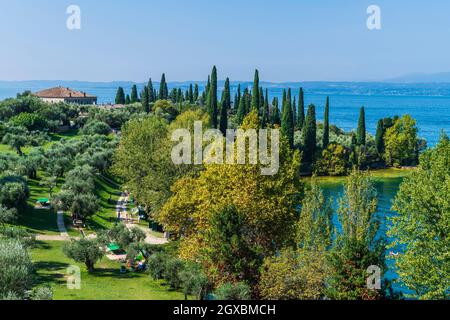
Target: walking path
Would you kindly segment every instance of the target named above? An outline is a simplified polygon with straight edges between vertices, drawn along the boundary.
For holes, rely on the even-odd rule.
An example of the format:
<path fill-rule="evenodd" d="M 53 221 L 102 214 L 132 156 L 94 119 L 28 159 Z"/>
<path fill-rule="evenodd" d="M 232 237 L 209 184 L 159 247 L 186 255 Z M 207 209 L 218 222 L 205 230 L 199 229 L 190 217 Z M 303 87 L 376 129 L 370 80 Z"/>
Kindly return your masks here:
<path fill-rule="evenodd" d="M 59 235 L 38 235 L 36 236 L 36 240 L 41 241 L 66 241 L 70 240 L 70 238 L 64 223 L 64 212 L 59 210 L 57 213 L 57 226 L 60 233 Z"/>

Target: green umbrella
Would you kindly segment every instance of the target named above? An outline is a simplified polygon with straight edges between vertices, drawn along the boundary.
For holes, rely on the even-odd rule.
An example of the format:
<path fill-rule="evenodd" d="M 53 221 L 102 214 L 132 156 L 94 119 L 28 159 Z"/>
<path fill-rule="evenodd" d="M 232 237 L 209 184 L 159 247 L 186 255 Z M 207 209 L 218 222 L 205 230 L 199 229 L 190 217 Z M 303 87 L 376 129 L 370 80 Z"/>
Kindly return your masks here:
<path fill-rule="evenodd" d="M 120 250 L 120 246 L 114 243 L 112 243 L 108 245 L 108 249 L 111 251 L 116 251 Z"/>
<path fill-rule="evenodd" d="M 49 199 L 47 198 L 42 198 L 38 199 L 38 202 L 41 203 L 48 203 L 49 201 Z"/>

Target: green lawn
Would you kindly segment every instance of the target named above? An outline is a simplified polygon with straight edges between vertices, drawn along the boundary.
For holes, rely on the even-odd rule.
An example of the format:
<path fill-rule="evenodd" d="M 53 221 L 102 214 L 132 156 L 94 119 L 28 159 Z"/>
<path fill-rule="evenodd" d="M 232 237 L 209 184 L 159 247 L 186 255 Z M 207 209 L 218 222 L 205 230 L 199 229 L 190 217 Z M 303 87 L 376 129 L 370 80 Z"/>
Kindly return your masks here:
<path fill-rule="evenodd" d="M 96 184 L 95 189 L 96 194 L 99 199 L 100 203 L 100 210 L 86 222 L 89 230 L 94 231 L 100 229 L 107 229 L 112 227 L 116 222 L 117 218 L 116 209 L 116 205 L 121 193 L 121 186 L 110 177 L 104 178 L 100 176 L 96 178 L 95 183 Z"/>
<path fill-rule="evenodd" d="M 50 242 L 39 242 L 36 248 L 31 250 L 31 254 L 37 274 L 36 284 L 48 284 L 52 286 L 55 300 L 180 300 L 184 299 L 184 295 L 179 292 L 172 291 L 163 283 L 152 280 L 146 273 L 128 273 L 124 275 L 119 273 L 120 264 L 109 260 L 105 257 L 96 266 L 96 271 L 92 274 L 88 274 L 83 264 L 75 263 L 64 255 L 62 251 L 63 242 Z M 81 290 L 71 290 L 67 288 L 66 270 L 70 265 L 75 265 L 81 268 Z"/>
<path fill-rule="evenodd" d="M 387 169 L 371 170 L 370 173 L 371 177 L 375 180 L 390 179 L 402 178 L 407 176 L 415 169 L 402 169 L 391 168 Z M 316 177 L 317 181 L 321 183 L 340 184 L 344 182 L 346 178 L 345 176 L 331 177 L 333 176 L 322 176 L 320 177 Z M 310 177 L 306 177 L 307 181 L 311 179 Z"/>
<path fill-rule="evenodd" d="M 54 235 L 58 235 L 59 233 L 56 222 L 57 218 L 55 210 L 51 209 L 50 210 L 36 209 L 34 208 L 36 201 L 40 198 L 49 198 L 48 190 L 39 185 L 39 180 L 33 180 L 29 179 L 28 183 L 30 190 L 30 197 L 28 203 L 28 207 L 25 211 L 20 214 L 18 224 L 25 227 L 30 231 L 37 234 Z"/>

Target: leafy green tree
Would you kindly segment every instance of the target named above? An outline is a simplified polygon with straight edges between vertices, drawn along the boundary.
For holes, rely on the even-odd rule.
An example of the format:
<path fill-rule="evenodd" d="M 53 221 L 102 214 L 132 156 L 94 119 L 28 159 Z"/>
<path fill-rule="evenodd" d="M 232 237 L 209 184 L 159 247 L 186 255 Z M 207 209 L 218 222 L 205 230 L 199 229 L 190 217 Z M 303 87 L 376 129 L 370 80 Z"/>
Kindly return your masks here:
<path fill-rule="evenodd" d="M 357 144 L 360 146 L 365 146 L 366 144 L 366 129 L 365 112 L 365 108 L 363 107 L 361 107 L 360 112 L 358 123 L 357 134 Z"/>
<path fill-rule="evenodd" d="M 327 97 L 326 102 L 325 108 L 324 123 L 323 138 L 322 145 L 323 149 L 326 149 L 328 146 L 330 137 L 329 110 L 329 97 Z"/>
<path fill-rule="evenodd" d="M 97 135 L 95 134 L 107 135 L 112 132 L 111 131 L 111 127 L 107 124 L 103 122 L 94 120 L 85 125 L 81 131 L 83 135 Z"/>
<path fill-rule="evenodd" d="M 282 251 L 279 255 L 266 259 L 263 267 L 259 287 L 261 298 L 265 300 L 318 300 L 325 298 L 325 281 L 327 274 L 327 268 L 325 256 L 324 252 L 312 251 L 301 249 L 297 250 L 287 249 Z"/>
<path fill-rule="evenodd" d="M 243 121 L 246 115 L 246 105 L 245 100 L 243 97 L 240 101 L 237 111 L 237 122 L 239 125 L 242 124 Z"/>
<path fill-rule="evenodd" d="M 304 93 L 303 88 L 300 88 L 299 93 L 298 111 L 297 116 L 298 118 L 296 122 L 298 130 L 302 130 L 304 125 L 305 119 L 305 110 L 304 97 Z"/>
<path fill-rule="evenodd" d="M 17 115 L 10 119 L 9 123 L 13 126 L 18 127 L 23 127 L 30 131 L 39 130 L 41 131 L 47 128 L 47 122 L 45 118 L 44 119 L 42 115 L 35 113 L 25 113 L 25 112 Z"/>
<path fill-rule="evenodd" d="M 14 208 L 10 209 L 7 208 L 2 205 L 0 205 L 0 226 L 4 226 L 5 224 L 9 224 L 14 222 L 16 221 L 18 217 L 17 213 L 17 209 Z"/>
<path fill-rule="evenodd" d="M 406 115 L 401 118 L 396 120 L 392 126 L 386 132 L 384 137 L 385 149 L 384 158 L 387 164 L 387 165 L 394 166 L 415 165 L 418 160 L 418 143 L 416 122 L 410 115 Z"/>
<path fill-rule="evenodd" d="M 252 110 L 257 110 L 259 114 L 260 103 L 259 82 L 259 71 L 257 70 L 255 70 L 254 80 L 252 92 L 252 101 L 251 106 Z"/>
<path fill-rule="evenodd" d="M 8 208 L 13 208 L 22 209 L 27 206 L 27 201 L 29 197 L 30 193 L 27 181 L 23 177 L 15 176 L 4 176 L 0 178 L 0 205 L 6 206 Z"/>
<path fill-rule="evenodd" d="M 28 134 L 26 129 L 22 127 L 14 127 L 8 129 L 7 133 L 3 136 L 2 143 L 7 145 L 11 148 L 15 150 L 19 156 L 24 156 L 22 149 L 24 147 L 29 143 L 29 139 Z"/>
<path fill-rule="evenodd" d="M 340 144 L 332 143 L 324 150 L 323 149 L 321 157 L 316 163 L 314 169 L 315 173 L 321 175 L 341 176 L 347 174 L 348 164 L 348 154 L 346 148 Z"/>
<path fill-rule="evenodd" d="M 51 198 L 53 195 L 53 190 L 57 187 L 58 183 L 58 178 L 55 176 L 51 176 L 49 177 L 45 177 L 40 181 L 40 185 L 45 188 L 48 189 L 49 197 Z"/>
<path fill-rule="evenodd" d="M 376 265 L 382 272 L 386 271 L 385 258 L 386 244 L 377 237 L 380 222 L 376 214 L 378 201 L 376 189 L 367 173 L 363 173 L 355 169 L 348 177 L 344 186 L 344 194 L 339 201 L 338 214 L 341 230 L 337 237 L 336 242 L 329 255 L 330 272 L 328 297 L 332 299 L 345 300 L 372 300 L 384 298 L 386 290 L 386 283 L 380 283 L 381 290 L 370 289 L 367 284 L 368 268 Z"/>
<path fill-rule="evenodd" d="M 199 265 L 195 264 L 187 264 L 184 269 L 180 272 L 179 276 L 182 283 L 182 288 L 185 295 L 185 300 L 187 300 L 188 295 L 194 295 L 198 300 L 202 300 L 206 299 L 211 287 L 210 281 Z"/>
<path fill-rule="evenodd" d="M 307 113 L 303 133 L 303 140 L 302 144 L 304 149 L 303 158 L 306 163 L 313 163 L 315 157 L 316 147 L 316 133 L 317 129 L 316 124 L 316 119 L 315 106 L 313 105 L 309 105 Z"/>
<path fill-rule="evenodd" d="M 392 218 L 392 226 L 387 234 L 394 239 L 393 247 L 402 251 L 395 261 L 397 271 L 403 284 L 414 293 L 412 297 L 426 300 L 433 299 L 450 299 L 450 265 L 449 260 L 450 244 L 449 240 L 450 230 L 450 205 L 449 201 L 450 187 L 450 142 L 447 136 L 443 135 L 435 148 L 427 151 L 421 156 L 419 168 L 406 177 L 402 183 L 394 201 L 393 208 L 398 214 Z"/>
<path fill-rule="evenodd" d="M 217 90 L 217 71 L 216 66 L 214 66 L 212 71 L 211 78 L 211 86 L 209 90 L 209 112 L 211 120 L 212 126 L 214 128 L 218 128 L 218 111 Z"/>
<path fill-rule="evenodd" d="M 218 300 L 230 300 L 234 301 L 243 300 L 251 300 L 251 289 L 247 283 L 243 282 L 239 282 L 237 283 L 226 283 L 218 287 L 215 292 L 215 295 Z"/>
<path fill-rule="evenodd" d="M 89 273 L 93 273 L 95 264 L 103 257 L 104 253 L 99 247 L 97 240 L 81 239 L 79 240 L 72 240 L 64 245 L 63 250 L 64 254 L 69 258 L 73 259 L 75 262 L 84 263 Z"/>
<path fill-rule="evenodd" d="M 4 239 L 0 238 L 0 300 L 6 299 L 9 297 L 17 299 L 24 299 L 27 290 L 31 287 L 33 280 L 33 264 L 27 250 L 22 243 L 17 240 L 11 239 Z"/>
<path fill-rule="evenodd" d="M 125 96 L 124 89 L 121 87 L 119 87 L 116 94 L 115 103 L 118 104 L 125 104 Z"/>
<path fill-rule="evenodd" d="M 227 206 L 213 216 L 211 223 L 212 226 L 207 236 L 207 245 L 205 248 L 205 254 L 214 266 L 221 271 L 221 282 L 228 281 L 234 282 L 240 280 L 244 280 L 250 283 L 255 283 L 258 273 L 258 269 L 262 262 L 260 259 L 256 248 L 252 246 L 247 240 L 249 231 L 246 225 L 244 218 L 235 206 Z"/>
<path fill-rule="evenodd" d="M 123 179 L 131 192 L 136 196 L 138 202 L 142 204 L 150 212 L 157 212 L 161 205 L 165 203 L 166 199 L 171 195 L 170 188 L 174 180 L 177 176 L 177 170 L 171 160 L 170 154 L 172 144 L 168 138 L 169 134 L 169 129 L 167 121 L 157 116 L 151 116 L 139 119 L 134 119 L 125 124 L 123 128 L 121 140 L 118 148 L 115 154 L 112 168 L 113 172 Z M 155 113 L 159 109 L 158 105 L 168 101 L 158 101 L 155 105 L 156 108 Z"/>
<path fill-rule="evenodd" d="M 125 105 L 130 105 L 131 103 L 131 99 L 129 94 L 127 94 L 125 98 Z"/>

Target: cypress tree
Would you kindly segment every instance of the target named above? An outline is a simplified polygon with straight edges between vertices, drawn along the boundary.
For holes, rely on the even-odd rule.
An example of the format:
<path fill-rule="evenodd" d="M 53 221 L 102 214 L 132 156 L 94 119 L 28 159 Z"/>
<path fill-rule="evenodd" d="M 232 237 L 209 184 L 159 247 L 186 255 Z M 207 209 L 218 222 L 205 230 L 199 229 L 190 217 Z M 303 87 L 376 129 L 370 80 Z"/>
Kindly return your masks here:
<path fill-rule="evenodd" d="M 323 149 L 325 149 L 328 147 L 329 141 L 329 97 L 327 97 L 326 100 L 325 110 L 324 121 L 323 141 Z"/>
<path fill-rule="evenodd" d="M 302 130 L 304 125 L 305 119 L 305 112 L 304 97 L 304 93 L 302 88 L 300 88 L 299 93 L 298 111 L 297 116 L 297 126 L 299 130 Z"/>
<path fill-rule="evenodd" d="M 284 109 L 286 105 L 286 91 L 287 90 L 283 89 L 282 100 L 282 104 L 281 113 L 285 112 L 284 111 Z"/>
<path fill-rule="evenodd" d="M 235 105 L 235 109 L 237 109 L 240 104 L 241 98 L 242 97 L 241 92 L 241 86 L 239 83 L 238 85 L 236 98 Z"/>
<path fill-rule="evenodd" d="M 384 123 L 383 119 L 380 119 L 378 122 L 377 127 L 375 141 L 377 150 L 380 155 L 383 154 L 384 150 Z"/>
<path fill-rule="evenodd" d="M 220 127 L 219 125 L 220 130 L 224 136 L 226 135 L 226 131 L 228 127 L 228 112 L 231 108 L 231 102 L 230 83 L 229 78 L 227 78 L 225 82 L 225 87 L 223 93 L 223 97 L 221 106 Z"/>
<path fill-rule="evenodd" d="M 199 89 L 198 84 L 195 84 L 194 89 L 194 93 L 193 100 L 194 98 L 194 103 L 198 101 L 199 95 Z"/>
<path fill-rule="evenodd" d="M 129 95 L 127 93 L 125 100 L 125 104 L 127 105 L 131 104 L 131 100 Z"/>
<path fill-rule="evenodd" d="M 264 92 L 262 87 L 260 87 L 259 92 L 260 97 L 259 98 L 259 105 L 260 103 L 259 107 L 260 113 L 262 113 L 261 111 L 264 107 L 265 101 L 264 96 Z"/>
<path fill-rule="evenodd" d="M 270 123 L 270 117 L 269 104 L 268 89 L 266 89 L 264 101 L 264 105 L 262 111 L 263 109 L 262 116 L 262 128 L 266 128 Z"/>
<path fill-rule="evenodd" d="M 294 131 L 295 131 L 297 120 L 297 112 L 296 99 L 295 96 L 293 100 L 292 99 L 292 104 L 293 120 L 293 125 Z"/>
<path fill-rule="evenodd" d="M 276 97 L 274 97 L 272 104 L 272 108 L 271 121 L 272 125 L 281 125 L 281 120 L 280 115 L 278 98 Z"/>
<path fill-rule="evenodd" d="M 212 72 L 211 77 L 211 81 L 209 99 L 210 106 L 209 107 L 210 114 L 212 126 L 217 129 L 218 127 L 218 111 L 217 90 L 217 71 L 216 66 L 214 66 Z"/>
<path fill-rule="evenodd" d="M 181 88 L 178 88 L 177 93 L 177 98 L 176 102 L 181 103 L 184 101 L 184 98 Z"/>
<path fill-rule="evenodd" d="M 172 90 L 170 92 L 169 96 L 170 100 L 174 103 L 176 103 L 178 99 L 178 92 L 176 88 L 172 88 Z"/>
<path fill-rule="evenodd" d="M 154 94 L 154 90 L 153 85 L 151 77 L 148 82 L 148 87 L 147 85 L 148 90 L 148 94 L 149 102 L 152 103 L 156 101 L 156 98 Z"/>
<path fill-rule="evenodd" d="M 239 125 L 241 125 L 246 115 L 246 110 L 245 95 L 240 101 L 237 111 L 237 121 Z"/>
<path fill-rule="evenodd" d="M 313 163 L 316 149 L 316 130 L 317 132 L 316 123 L 316 119 L 315 106 L 311 104 L 308 108 L 307 114 L 305 120 L 305 124 L 303 134 L 303 143 L 304 151 L 303 158 L 306 163 Z"/>
<path fill-rule="evenodd" d="M 159 99 L 162 100 L 167 100 L 169 97 L 168 88 L 167 86 L 165 74 L 163 72 L 160 84 L 159 95 Z"/>
<path fill-rule="evenodd" d="M 245 113 L 245 117 L 251 110 L 251 98 L 250 93 L 248 89 L 245 89 L 244 94 L 243 101 L 244 99 Z"/>
<path fill-rule="evenodd" d="M 148 88 L 149 87 L 145 86 L 141 94 L 141 101 L 143 108 L 146 113 L 148 113 L 150 112 L 150 108 L 149 93 Z"/>
<path fill-rule="evenodd" d="M 362 146 L 366 145 L 366 132 L 365 115 L 365 111 L 364 107 L 361 107 L 360 112 L 358 124 L 357 135 L 357 144 Z"/>
<path fill-rule="evenodd" d="M 293 121 L 293 117 L 291 103 L 290 99 L 291 95 L 290 93 L 290 89 L 289 88 L 287 98 L 285 102 L 285 105 L 282 111 L 281 126 L 281 133 L 288 139 L 290 147 L 293 148 L 294 144 L 294 138 Z"/>
<path fill-rule="evenodd" d="M 117 91 L 115 100 L 115 104 L 125 104 L 125 95 L 124 91 L 122 87 L 119 87 Z"/>
<path fill-rule="evenodd" d="M 134 85 L 132 87 L 130 99 L 131 99 L 131 103 L 134 103 L 139 102 L 137 87 L 138 86 Z"/>
<path fill-rule="evenodd" d="M 259 90 L 259 71 L 257 70 L 255 70 L 254 80 L 252 92 L 252 101 L 251 108 L 258 111 L 259 114 L 259 112 L 260 100 L 259 102 L 260 97 Z"/>
<path fill-rule="evenodd" d="M 190 84 L 188 94 L 188 99 L 191 105 L 192 104 L 194 103 L 194 93 L 193 86 L 194 85 Z"/>

